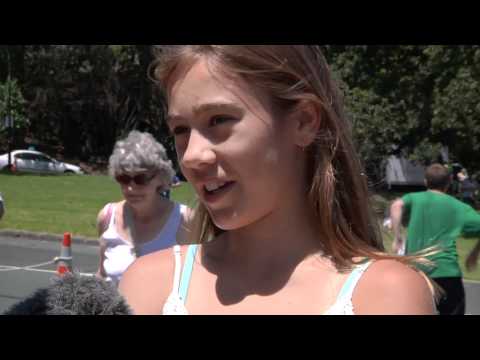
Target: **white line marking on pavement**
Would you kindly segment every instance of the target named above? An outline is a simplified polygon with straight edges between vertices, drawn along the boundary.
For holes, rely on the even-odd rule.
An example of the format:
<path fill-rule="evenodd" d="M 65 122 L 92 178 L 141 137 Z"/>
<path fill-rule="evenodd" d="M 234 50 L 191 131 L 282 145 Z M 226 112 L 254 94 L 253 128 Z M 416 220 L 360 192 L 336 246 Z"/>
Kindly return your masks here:
<path fill-rule="evenodd" d="M 480 284 L 480 281 L 474 280 L 462 280 L 466 283 L 479 284 Z"/>
<path fill-rule="evenodd" d="M 12 266 L 0 265 L 0 273 L 3 269 L 3 271 L 8 271 L 21 270 L 28 271 L 39 272 L 48 273 L 57 274 L 57 271 L 53 270 L 37 269 L 32 268 L 28 268 Z M 90 276 L 95 276 L 95 274 L 89 273 L 78 273 L 82 276 L 87 276 L 92 277 Z"/>

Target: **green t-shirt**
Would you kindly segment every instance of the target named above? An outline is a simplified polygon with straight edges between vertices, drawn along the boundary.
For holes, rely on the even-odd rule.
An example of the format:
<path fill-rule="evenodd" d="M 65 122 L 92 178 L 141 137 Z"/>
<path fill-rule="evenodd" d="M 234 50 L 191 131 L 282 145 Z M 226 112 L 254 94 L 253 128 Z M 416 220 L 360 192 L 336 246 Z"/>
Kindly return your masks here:
<path fill-rule="evenodd" d="M 448 277 L 461 277 L 462 273 L 459 265 L 456 244 L 457 238 L 462 235 L 466 237 L 480 237 L 480 215 L 470 206 L 446 194 L 428 191 L 405 195 L 402 199 L 404 203 L 404 210 L 405 216 L 409 216 L 406 247 L 406 254 L 411 254 L 432 246 L 438 246 L 442 251 L 429 257 L 437 266 L 432 269 L 423 269 L 431 278 Z"/>

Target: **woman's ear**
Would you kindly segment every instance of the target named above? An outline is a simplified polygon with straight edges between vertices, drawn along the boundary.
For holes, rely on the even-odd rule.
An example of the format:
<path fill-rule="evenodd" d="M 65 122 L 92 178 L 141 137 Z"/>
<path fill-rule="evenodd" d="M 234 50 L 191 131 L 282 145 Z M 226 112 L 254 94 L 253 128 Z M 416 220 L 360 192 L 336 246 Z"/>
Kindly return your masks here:
<path fill-rule="evenodd" d="M 293 130 L 294 132 L 294 137 L 296 145 L 302 148 L 305 148 L 312 144 L 316 138 L 321 124 L 321 118 L 319 106 L 311 101 L 302 101 L 297 107 L 291 115 L 294 126 Z"/>
<path fill-rule="evenodd" d="M 168 187 L 162 184 L 163 185 L 158 186 L 156 189 L 156 190 L 158 194 L 162 194 L 163 192 L 168 190 Z"/>

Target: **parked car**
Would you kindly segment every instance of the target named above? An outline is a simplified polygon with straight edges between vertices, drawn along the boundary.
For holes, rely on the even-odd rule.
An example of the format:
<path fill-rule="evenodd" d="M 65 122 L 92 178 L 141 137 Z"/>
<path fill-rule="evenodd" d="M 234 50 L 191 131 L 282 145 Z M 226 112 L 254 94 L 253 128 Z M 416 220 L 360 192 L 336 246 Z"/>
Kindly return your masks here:
<path fill-rule="evenodd" d="M 15 168 L 15 171 L 21 172 L 38 173 L 46 174 L 51 173 L 61 173 L 84 174 L 84 171 L 79 166 L 59 161 L 41 152 L 29 150 L 16 150 L 11 152 L 11 161 Z M 0 155 L 0 170 L 5 170 L 8 166 L 8 153 Z"/>

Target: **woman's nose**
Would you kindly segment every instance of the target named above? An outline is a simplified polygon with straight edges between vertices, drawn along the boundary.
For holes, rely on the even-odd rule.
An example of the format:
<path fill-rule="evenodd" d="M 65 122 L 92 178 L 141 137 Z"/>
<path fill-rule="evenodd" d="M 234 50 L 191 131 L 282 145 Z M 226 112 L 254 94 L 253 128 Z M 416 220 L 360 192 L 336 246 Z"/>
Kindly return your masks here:
<path fill-rule="evenodd" d="M 216 156 L 213 145 L 207 138 L 197 131 L 192 130 L 190 134 L 187 146 L 181 160 L 183 167 L 193 169 L 198 169 L 204 166 L 214 164 L 216 160 Z"/>

